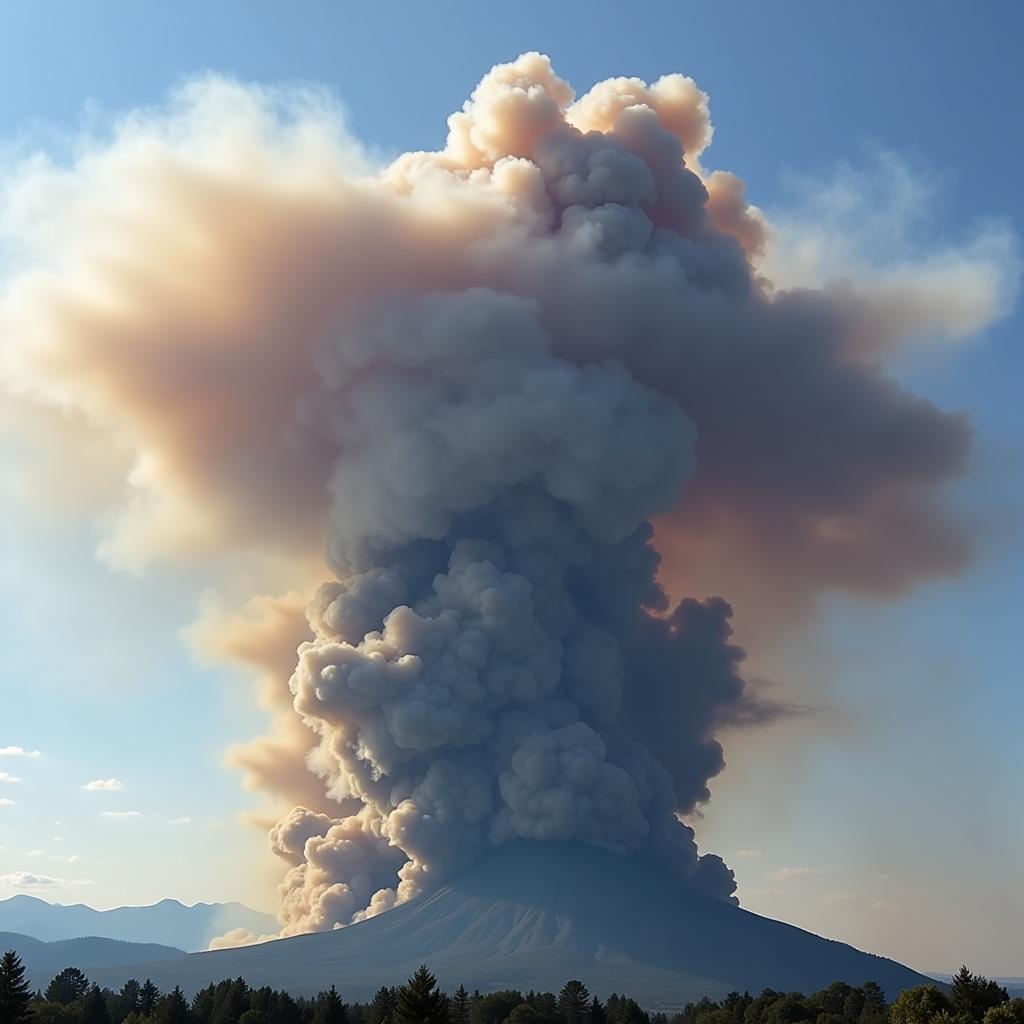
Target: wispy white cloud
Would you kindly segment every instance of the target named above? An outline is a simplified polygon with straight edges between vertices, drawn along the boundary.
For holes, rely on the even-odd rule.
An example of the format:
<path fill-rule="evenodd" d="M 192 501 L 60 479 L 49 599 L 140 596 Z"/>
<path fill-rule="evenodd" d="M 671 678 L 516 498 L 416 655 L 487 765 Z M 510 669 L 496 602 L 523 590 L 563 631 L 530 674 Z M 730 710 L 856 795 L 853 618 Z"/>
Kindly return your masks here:
<path fill-rule="evenodd" d="M 128 811 L 104 811 L 100 813 L 102 817 L 118 819 L 132 818 L 141 816 L 141 812 L 137 810 L 130 810 Z"/>
<path fill-rule="evenodd" d="M 0 798 L 0 807 L 13 806 L 15 801 L 5 798 Z"/>
<path fill-rule="evenodd" d="M 767 873 L 765 877 L 778 881 L 783 881 L 793 879 L 800 879 L 814 876 L 822 873 L 820 868 L 804 866 L 794 866 L 792 867 L 784 867 L 776 871 Z"/>
<path fill-rule="evenodd" d="M 67 863 L 70 865 L 81 863 L 83 859 L 79 854 L 74 854 L 67 858 Z"/>
<path fill-rule="evenodd" d="M 0 876 L 0 885 L 12 888 L 50 887 L 60 886 L 64 884 L 62 879 L 26 871 L 20 871 Z"/>
<path fill-rule="evenodd" d="M 734 852 L 734 859 L 753 859 L 761 856 L 762 852 L 761 850 L 753 849 L 741 849 Z"/>
<path fill-rule="evenodd" d="M 170 825 L 188 825 L 192 823 L 192 819 L 187 816 L 183 816 L 168 820 Z"/>
<path fill-rule="evenodd" d="M 15 784 L 20 783 L 21 779 L 20 778 L 5 772 L 0 771 L 0 783 L 4 783 Z"/>
<path fill-rule="evenodd" d="M 123 784 L 119 779 L 113 778 L 107 779 L 98 779 L 92 780 L 85 784 L 82 788 L 88 791 L 103 791 L 108 792 L 115 791 L 119 791 L 123 789 Z"/>
<path fill-rule="evenodd" d="M 46 851 L 39 849 L 34 849 L 27 852 L 27 856 L 32 857 L 42 857 L 46 856 Z"/>
<path fill-rule="evenodd" d="M 35 758 L 41 756 L 40 751 L 38 750 L 29 751 L 19 746 L 6 746 L 0 748 L 0 757 L 20 757 Z"/>

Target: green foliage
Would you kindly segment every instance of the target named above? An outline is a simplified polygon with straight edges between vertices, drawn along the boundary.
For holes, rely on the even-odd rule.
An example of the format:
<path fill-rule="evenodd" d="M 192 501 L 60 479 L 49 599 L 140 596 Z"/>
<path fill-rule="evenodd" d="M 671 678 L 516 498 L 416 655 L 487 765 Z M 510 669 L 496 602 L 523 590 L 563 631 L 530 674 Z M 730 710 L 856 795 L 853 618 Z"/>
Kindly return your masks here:
<path fill-rule="evenodd" d="M 318 995 L 314 1012 L 312 1024 L 347 1024 L 346 1008 L 333 984 L 329 990 Z"/>
<path fill-rule="evenodd" d="M 41 1001 L 35 1001 L 31 1006 L 31 1015 L 29 1019 L 32 1024 L 73 1024 L 76 1018 L 64 1004 Z"/>
<path fill-rule="evenodd" d="M 81 1011 L 79 1017 L 81 1024 L 112 1024 L 109 1010 L 104 994 L 100 988 L 94 984 L 89 989 L 81 1001 Z"/>
<path fill-rule="evenodd" d="M 529 1002 L 523 1002 L 514 1008 L 506 1019 L 506 1024 L 539 1024 L 543 1019 L 538 1009 Z"/>
<path fill-rule="evenodd" d="M 972 1024 L 981 1024 L 987 1012 L 1009 1000 L 1008 992 L 995 982 L 973 973 L 964 964 L 951 982 L 951 1000 L 954 1010 Z"/>
<path fill-rule="evenodd" d="M 157 1005 L 154 1015 L 154 1024 L 191 1024 L 192 1017 L 189 1005 L 180 987 L 176 987 L 173 991 L 162 998 Z"/>
<path fill-rule="evenodd" d="M 987 1010 L 983 1019 L 983 1024 L 1024 1024 L 1024 998 L 1016 998 L 999 1004 Z"/>
<path fill-rule="evenodd" d="M 29 1003 L 31 998 L 29 986 L 25 978 L 25 967 L 15 951 L 11 950 L 4 953 L 0 961 L 0 1020 L 6 1024 L 26 1024 L 30 1019 Z"/>
<path fill-rule="evenodd" d="M 397 989 L 393 987 L 382 986 L 375 995 L 370 1005 L 367 1016 L 367 1024 L 392 1024 L 392 1018 L 395 1011 L 397 995 Z"/>
<path fill-rule="evenodd" d="M 137 1007 L 140 1014 L 146 1018 L 154 1014 L 161 997 L 160 990 L 148 977 L 139 990 Z"/>
<path fill-rule="evenodd" d="M 929 1024 L 935 1016 L 944 1011 L 948 1013 L 952 1010 L 951 1001 L 934 985 L 922 985 L 902 991 L 892 1006 L 890 1012 L 890 1024 Z"/>
<path fill-rule="evenodd" d="M 765 989 L 757 997 L 733 991 L 718 1001 L 703 997 L 670 1018 L 664 1013 L 649 1014 L 629 996 L 612 993 L 603 1004 L 580 980 L 569 980 L 558 994 L 508 989 L 482 995 L 459 986 L 450 999 L 440 990 L 436 978 L 424 964 L 399 988 L 383 986 L 369 1004 L 345 1004 L 334 985 L 314 998 L 299 998 L 267 986 L 252 990 L 243 979 L 228 979 L 203 987 L 190 1003 L 179 986 L 163 996 L 152 982 L 127 981 L 117 993 L 91 985 L 81 971 L 67 967 L 48 985 L 46 998 L 31 997 L 18 957 L 11 951 L 0 960 L 0 1024 L 1024 1024 L 1024 999 L 1009 1000 L 1003 987 L 962 967 L 952 984 L 950 997 L 934 984 L 904 990 L 890 1007 L 879 985 L 870 981 L 858 986 L 838 981 L 811 995 Z M 20 1017 L 6 1009 L 5 995 L 15 987 L 24 994 L 26 1011 Z"/>
<path fill-rule="evenodd" d="M 525 1001 L 523 994 L 516 990 L 500 990 L 474 999 L 470 1008 L 470 1018 L 471 1024 L 502 1024 L 511 1014 L 516 1007 Z"/>
<path fill-rule="evenodd" d="M 89 981 L 82 971 L 74 967 L 68 967 L 63 970 L 50 981 L 45 993 L 46 1002 L 57 1003 L 66 1005 L 83 998 L 89 989 Z"/>
<path fill-rule="evenodd" d="M 438 988 L 436 978 L 425 965 L 421 965 L 405 985 L 401 986 L 398 990 L 393 1018 L 395 1024 L 448 1024 L 448 999 Z"/>

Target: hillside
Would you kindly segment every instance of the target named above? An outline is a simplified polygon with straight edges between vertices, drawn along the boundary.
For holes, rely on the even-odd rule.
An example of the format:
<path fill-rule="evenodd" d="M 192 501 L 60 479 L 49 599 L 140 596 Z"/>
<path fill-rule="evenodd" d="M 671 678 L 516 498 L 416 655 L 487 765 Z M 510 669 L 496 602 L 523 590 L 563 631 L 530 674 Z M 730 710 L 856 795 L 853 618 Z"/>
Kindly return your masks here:
<path fill-rule="evenodd" d="M 65 967 L 74 966 L 89 974 L 95 967 L 108 967 L 129 962 L 141 965 L 173 958 L 179 959 L 186 954 L 182 949 L 154 944 L 138 944 L 96 937 L 87 937 L 65 940 L 46 942 L 25 935 L 0 931 L 0 951 L 14 949 L 21 957 L 26 969 L 26 976 L 33 989 L 44 989 L 51 979 Z"/>
<path fill-rule="evenodd" d="M 110 985 L 147 972 L 162 987 L 180 984 L 190 993 L 212 980 L 242 975 L 252 985 L 270 985 L 306 995 L 335 983 L 348 999 L 367 1000 L 380 985 L 398 983 L 425 960 L 449 990 L 461 984 L 484 991 L 508 987 L 556 990 L 570 977 L 580 978 L 599 996 L 626 991 L 650 1008 L 672 1008 L 705 994 L 717 997 L 733 989 L 757 991 L 764 987 L 811 992 L 837 979 L 857 984 L 874 979 L 893 997 L 901 988 L 929 980 L 909 968 L 703 895 L 661 869 L 594 847 L 552 843 L 516 843 L 505 847 L 438 890 L 373 919 L 333 932 L 301 936 L 246 948 L 203 953 L 142 968 L 110 969 L 99 976 Z"/>

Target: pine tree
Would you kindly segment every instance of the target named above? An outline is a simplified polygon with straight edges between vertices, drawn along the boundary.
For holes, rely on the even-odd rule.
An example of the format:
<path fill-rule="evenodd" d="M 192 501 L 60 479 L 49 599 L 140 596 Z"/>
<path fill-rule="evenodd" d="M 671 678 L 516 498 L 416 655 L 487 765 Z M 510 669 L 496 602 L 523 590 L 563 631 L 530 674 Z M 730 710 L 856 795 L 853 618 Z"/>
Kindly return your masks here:
<path fill-rule="evenodd" d="M 136 979 L 129 979 L 122 987 L 119 994 L 121 1001 L 121 1005 L 122 1009 L 125 1014 L 137 1010 L 139 1005 L 140 991 L 140 986 Z"/>
<path fill-rule="evenodd" d="M 421 965 L 407 983 L 399 988 L 393 1018 L 395 1024 L 448 1024 L 448 999 L 437 987 L 436 978 L 425 965 Z"/>
<path fill-rule="evenodd" d="M 460 984 L 451 1000 L 450 1007 L 450 1012 L 451 1024 L 469 1024 L 469 995 L 464 985 Z"/>
<path fill-rule="evenodd" d="M 46 1001 L 58 1003 L 66 1005 L 84 997 L 89 988 L 89 981 L 82 971 L 73 967 L 67 967 L 53 978 L 47 987 L 45 994 Z"/>
<path fill-rule="evenodd" d="M 368 1014 L 368 1024 L 393 1024 L 392 1020 L 396 1005 L 396 989 L 383 985 L 376 993 L 369 1007 Z"/>
<path fill-rule="evenodd" d="M 154 1018 L 157 1024 L 190 1024 L 192 1017 L 188 1003 L 180 987 L 175 987 L 173 991 L 162 998 L 158 1004 Z"/>
<path fill-rule="evenodd" d="M 1007 991 L 996 983 L 980 975 L 975 975 L 964 964 L 953 978 L 951 984 L 951 999 L 954 1008 L 976 1024 L 980 1024 L 986 1012 L 993 1007 L 1007 1001 L 1009 997 Z"/>
<path fill-rule="evenodd" d="M 160 990 L 148 977 L 139 990 L 138 1003 L 138 1009 L 139 1013 L 145 1016 L 149 1016 L 153 1014 L 161 997 Z"/>
<path fill-rule="evenodd" d="M 30 987 L 25 978 L 25 967 L 15 951 L 11 950 L 6 952 L 0 960 L 0 1020 L 7 1024 L 25 1024 L 30 1018 L 29 1002 L 31 998 Z"/>
<path fill-rule="evenodd" d="M 557 1004 L 559 1019 L 565 1024 L 586 1024 L 589 1016 L 590 1004 L 590 995 L 585 985 L 580 981 L 573 979 L 566 983 L 559 994 Z"/>
<path fill-rule="evenodd" d="M 345 1006 L 336 990 L 333 984 L 329 990 L 318 995 L 313 1016 L 313 1024 L 346 1024 L 347 1015 Z"/>
<path fill-rule="evenodd" d="M 111 1019 L 104 995 L 98 986 L 93 984 L 82 1000 L 82 1007 L 79 1021 L 83 1024 L 111 1024 Z"/>

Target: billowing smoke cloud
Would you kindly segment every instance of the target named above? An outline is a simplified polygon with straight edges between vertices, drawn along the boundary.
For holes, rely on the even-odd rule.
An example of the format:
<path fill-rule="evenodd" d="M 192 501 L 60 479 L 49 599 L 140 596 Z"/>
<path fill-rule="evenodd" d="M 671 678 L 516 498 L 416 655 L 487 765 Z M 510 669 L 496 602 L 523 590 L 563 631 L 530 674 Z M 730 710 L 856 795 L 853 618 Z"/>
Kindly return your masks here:
<path fill-rule="evenodd" d="M 714 855 L 701 856 L 683 816 L 709 798 L 708 783 L 725 764 L 717 731 L 776 713 L 745 686 L 723 599 L 669 601 L 659 583 L 652 517 L 677 590 L 693 594 L 770 568 L 780 601 L 793 592 L 859 584 L 893 587 L 960 565 L 967 541 L 936 500 L 937 488 L 965 466 L 968 425 L 905 391 L 884 373 L 883 354 L 907 334 L 974 331 L 1005 308 L 1006 240 L 958 254 L 971 284 L 959 295 L 956 275 L 908 265 L 881 291 L 876 280 L 772 283 L 773 229 L 733 174 L 705 172 L 698 159 L 712 137 L 706 96 L 686 77 L 608 80 L 578 99 L 540 54 L 493 68 L 450 124 L 447 146 L 375 168 L 343 133 L 337 111 L 319 94 L 259 90 L 211 78 L 184 88 L 166 114 L 129 117 L 64 169 L 36 160 L 15 177 L 6 197 L 7 249 L 18 256 L 2 302 L 9 415 L 32 426 L 33 451 L 104 453 L 80 500 L 105 510 L 102 557 L 133 570 L 155 557 L 209 560 L 234 591 L 258 592 L 239 613 L 213 601 L 192 634 L 205 651 L 261 670 L 275 732 L 230 754 L 250 784 L 294 805 L 270 830 L 271 848 L 288 864 L 280 910 L 283 934 L 341 926 L 395 906 L 509 839 L 580 840 L 663 861 L 715 896 L 734 899 L 733 873 Z"/>

